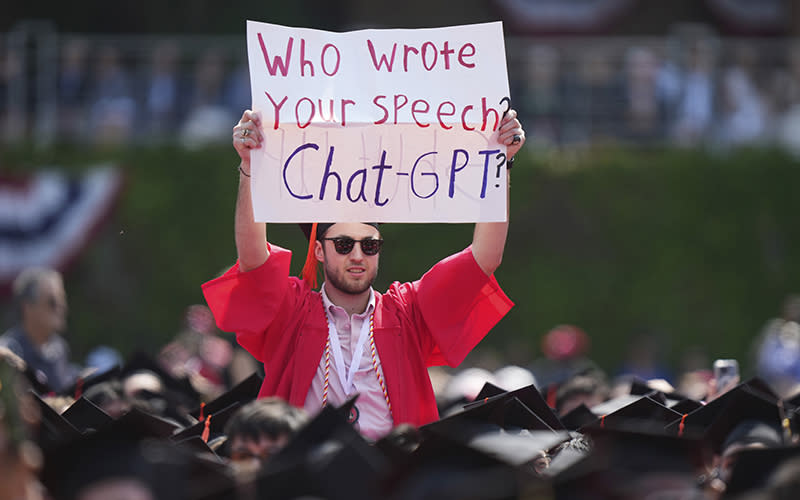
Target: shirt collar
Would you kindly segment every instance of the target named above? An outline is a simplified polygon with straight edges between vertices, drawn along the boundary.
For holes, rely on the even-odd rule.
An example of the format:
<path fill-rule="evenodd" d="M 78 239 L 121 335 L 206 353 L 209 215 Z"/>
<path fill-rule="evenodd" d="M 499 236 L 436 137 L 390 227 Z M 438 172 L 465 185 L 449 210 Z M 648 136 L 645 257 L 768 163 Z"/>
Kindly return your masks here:
<path fill-rule="evenodd" d="M 344 311 L 344 309 L 332 303 L 327 295 L 325 290 L 327 282 L 324 282 L 320 289 L 321 294 L 324 308 L 326 312 L 332 312 L 337 309 Z M 367 307 L 364 313 L 356 314 L 356 316 L 360 316 L 366 314 L 372 313 L 375 307 L 375 295 L 374 291 L 371 286 L 369 290 L 370 293 Z"/>

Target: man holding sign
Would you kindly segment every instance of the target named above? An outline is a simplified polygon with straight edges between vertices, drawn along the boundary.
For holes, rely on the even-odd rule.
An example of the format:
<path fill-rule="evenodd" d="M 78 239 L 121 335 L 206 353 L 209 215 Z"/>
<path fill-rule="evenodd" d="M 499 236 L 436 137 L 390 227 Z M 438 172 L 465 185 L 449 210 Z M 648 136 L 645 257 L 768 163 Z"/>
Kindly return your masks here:
<path fill-rule="evenodd" d="M 468 112 L 458 117 L 466 130 L 455 132 L 453 122 L 438 114 L 443 130 L 426 133 L 438 150 L 412 154 L 422 173 L 449 181 L 450 188 L 432 208 L 473 204 L 477 222 L 471 246 L 441 261 L 414 283 L 393 283 L 384 295 L 372 289 L 383 241 L 377 224 L 357 222 L 367 220 L 428 220 L 431 215 L 416 216 L 411 202 L 398 209 L 388 208 L 393 197 L 380 193 L 382 175 L 395 167 L 399 178 L 402 165 L 386 158 L 407 158 L 418 136 L 399 126 L 376 130 L 387 125 L 367 111 L 359 112 L 359 98 L 352 99 L 350 132 L 329 133 L 331 125 L 315 121 L 279 125 L 280 109 L 271 93 L 266 100 L 253 99 L 258 111 L 246 111 L 233 130 L 233 144 L 242 161 L 234 227 L 239 262 L 225 274 L 203 285 L 204 294 L 221 330 L 236 332 L 238 342 L 265 365 L 266 374 L 260 396 L 277 395 L 313 414 L 327 404 L 340 405 L 356 394 L 360 395 L 350 418 L 367 438 L 378 439 L 402 422 L 420 426 L 439 418 L 427 367 L 445 364 L 456 367 L 512 306 L 492 275 L 502 259 L 507 233 L 507 179 L 505 158 L 513 158 L 526 139 L 514 109 L 484 107 L 482 123 L 467 120 Z M 266 221 L 302 222 L 307 213 L 311 220 L 326 221 L 311 225 L 303 280 L 289 276 L 291 252 L 266 242 Z M 269 25 L 262 32 L 257 25 L 247 32 L 251 43 L 251 75 L 268 69 L 273 38 L 286 38 L 284 70 L 290 72 L 289 57 L 296 37 L 304 44 L 320 32 L 298 29 L 281 36 L 283 28 Z M 446 30 L 437 47 L 460 46 L 461 66 L 479 66 L 482 45 L 450 40 L 454 33 Z M 335 147 L 352 143 L 353 128 L 365 147 L 348 161 L 333 159 Z M 467 147 L 455 147 L 445 166 L 436 163 L 440 146 L 470 143 L 482 150 L 471 158 Z M 324 203 L 329 178 L 350 202 L 344 208 Z M 392 191 L 395 199 L 429 204 L 435 189 L 421 197 L 413 185 L 403 198 L 398 187 Z M 303 180 L 317 173 L 324 180 L 318 196 L 304 197 Z M 373 54 L 382 41 L 379 31 L 355 32 Z M 489 158 L 503 158 L 497 167 L 498 191 L 488 189 Z M 324 144 L 329 151 L 325 166 L 315 170 L 310 165 Z M 283 95 L 276 60 L 271 60 L 277 83 L 262 84 L 278 95 Z M 345 184 L 347 166 L 366 160 L 371 168 L 356 169 Z M 326 282 L 316 291 L 316 264 L 322 264 Z M 477 181 L 478 191 L 456 183 L 456 176 Z M 370 190 L 364 187 L 371 169 L 377 181 Z M 422 30 L 388 30 L 390 36 L 404 35 Z M 337 38 L 347 34 L 325 34 L 341 45 L 350 41 Z M 497 217 L 498 208 L 481 205 L 501 201 L 502 217 Z M 415 128 L 429 124 L 417 113 Z M 280 211 L 279 199 L 294 205 Z M 293 169 L 306 175 L 294 178 L 288 172 Z M 320 95 L 337 93 L 328 86 Z M 254 90 L 263 85 L 253 78 Z M 497 116 L 494 125 L 485 117 Z M 455 223 L 461 216 L 445 219 Z M 328 200 L 343 201 L 341 195 Z"/>

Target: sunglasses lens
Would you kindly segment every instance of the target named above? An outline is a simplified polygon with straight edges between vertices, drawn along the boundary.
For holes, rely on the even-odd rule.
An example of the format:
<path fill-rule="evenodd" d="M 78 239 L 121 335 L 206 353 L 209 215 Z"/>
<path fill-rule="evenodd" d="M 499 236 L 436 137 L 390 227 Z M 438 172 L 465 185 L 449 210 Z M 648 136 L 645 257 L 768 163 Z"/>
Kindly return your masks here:
<path fill-rule="evenodd" d="M 380 251 L 382 240 L 376 239 L 365 239 L 360 242 L 363 253 L 370 256 L 375 255 Z"/>
<path fill-rule="evenodd" d="M 345 255 L 349 254 L 352 250 L 355 244 L 355 240 L 351 238 L 337 238 L 333 239 L 335 250 L 340 254 Z"/>

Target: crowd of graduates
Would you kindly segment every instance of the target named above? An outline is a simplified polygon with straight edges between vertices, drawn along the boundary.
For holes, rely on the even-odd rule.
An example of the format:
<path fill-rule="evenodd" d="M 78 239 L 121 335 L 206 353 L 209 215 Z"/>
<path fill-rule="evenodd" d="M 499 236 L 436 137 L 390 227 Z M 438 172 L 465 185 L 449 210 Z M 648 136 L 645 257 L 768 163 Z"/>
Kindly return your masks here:
<path fill-rule="evenodd" d="M 440 391 L 440 420 L 418 428 L 398 424 L 388 436 L 374 442 L 365 438 L 347 421 L 351 402 L 310 415 L 276 398 L 257 398 L 262 378 L 257 371 L 214 397 L 196 387 L 189 376 L 176 376 L 156 358 L 140 352 L 107 369 L 84 373 L 68 387 L 55 392 L 9 349 L 0 350 L 0 485 L 0 499 L 97 499 L 414 498 L 504 499 L 681 498 L 790 498 L 796 490 L 800 463 L 800 397 L 780 395 L 762 379 L 754 378 L 717 388 L 712 382 L 705 397 L 696 400 L 659 381 L 629 377 L 611 380 L 600 370 L 588 364 L 543 391 L 534 384 L 511 388 L 485 382 L 477 394 Z M 514 384 L 498 378 L 493 382 Z"/>

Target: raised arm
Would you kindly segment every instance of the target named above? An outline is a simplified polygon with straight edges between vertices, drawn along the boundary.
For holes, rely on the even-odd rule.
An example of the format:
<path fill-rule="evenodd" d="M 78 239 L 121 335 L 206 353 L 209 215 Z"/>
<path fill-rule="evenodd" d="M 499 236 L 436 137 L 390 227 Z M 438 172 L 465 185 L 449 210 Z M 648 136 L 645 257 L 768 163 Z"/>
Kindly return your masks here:
<path fill-rule="evenodd" d="M 481 268 L 487 275 L 491 275 L 501 263 L 508 232 L 508 222 L 476 223 L 472 243 L 472 252 L 475 259 Z M 499 142 L 507 145 L 507 156 L 509 160 L 513 158 L 525 142 L 525 133 L 517 117 L 517 112 L 511 108 L 504 116 L 499 131 Z M 507 176 L 510 184 L 510 170 Z M 507 191 L 507 199 L 511 194 Z"/>
<path fill-rule="evenodd" d="M 235 239 L 239 262 L 239 267 L 242 272 L 257 268 L 265 262 L 270 255 L 266 244 L 266 223 L 255 223 L 254 218 L 251 194 L 250 161 L 251 150 L 260 148 L 263 138 L 260 129 L 260 115 L 248 109 L 233 129 L 233 145 L 240 157 L 241 161 L 239 168 L 239 185 L 235 213 Z"/>

